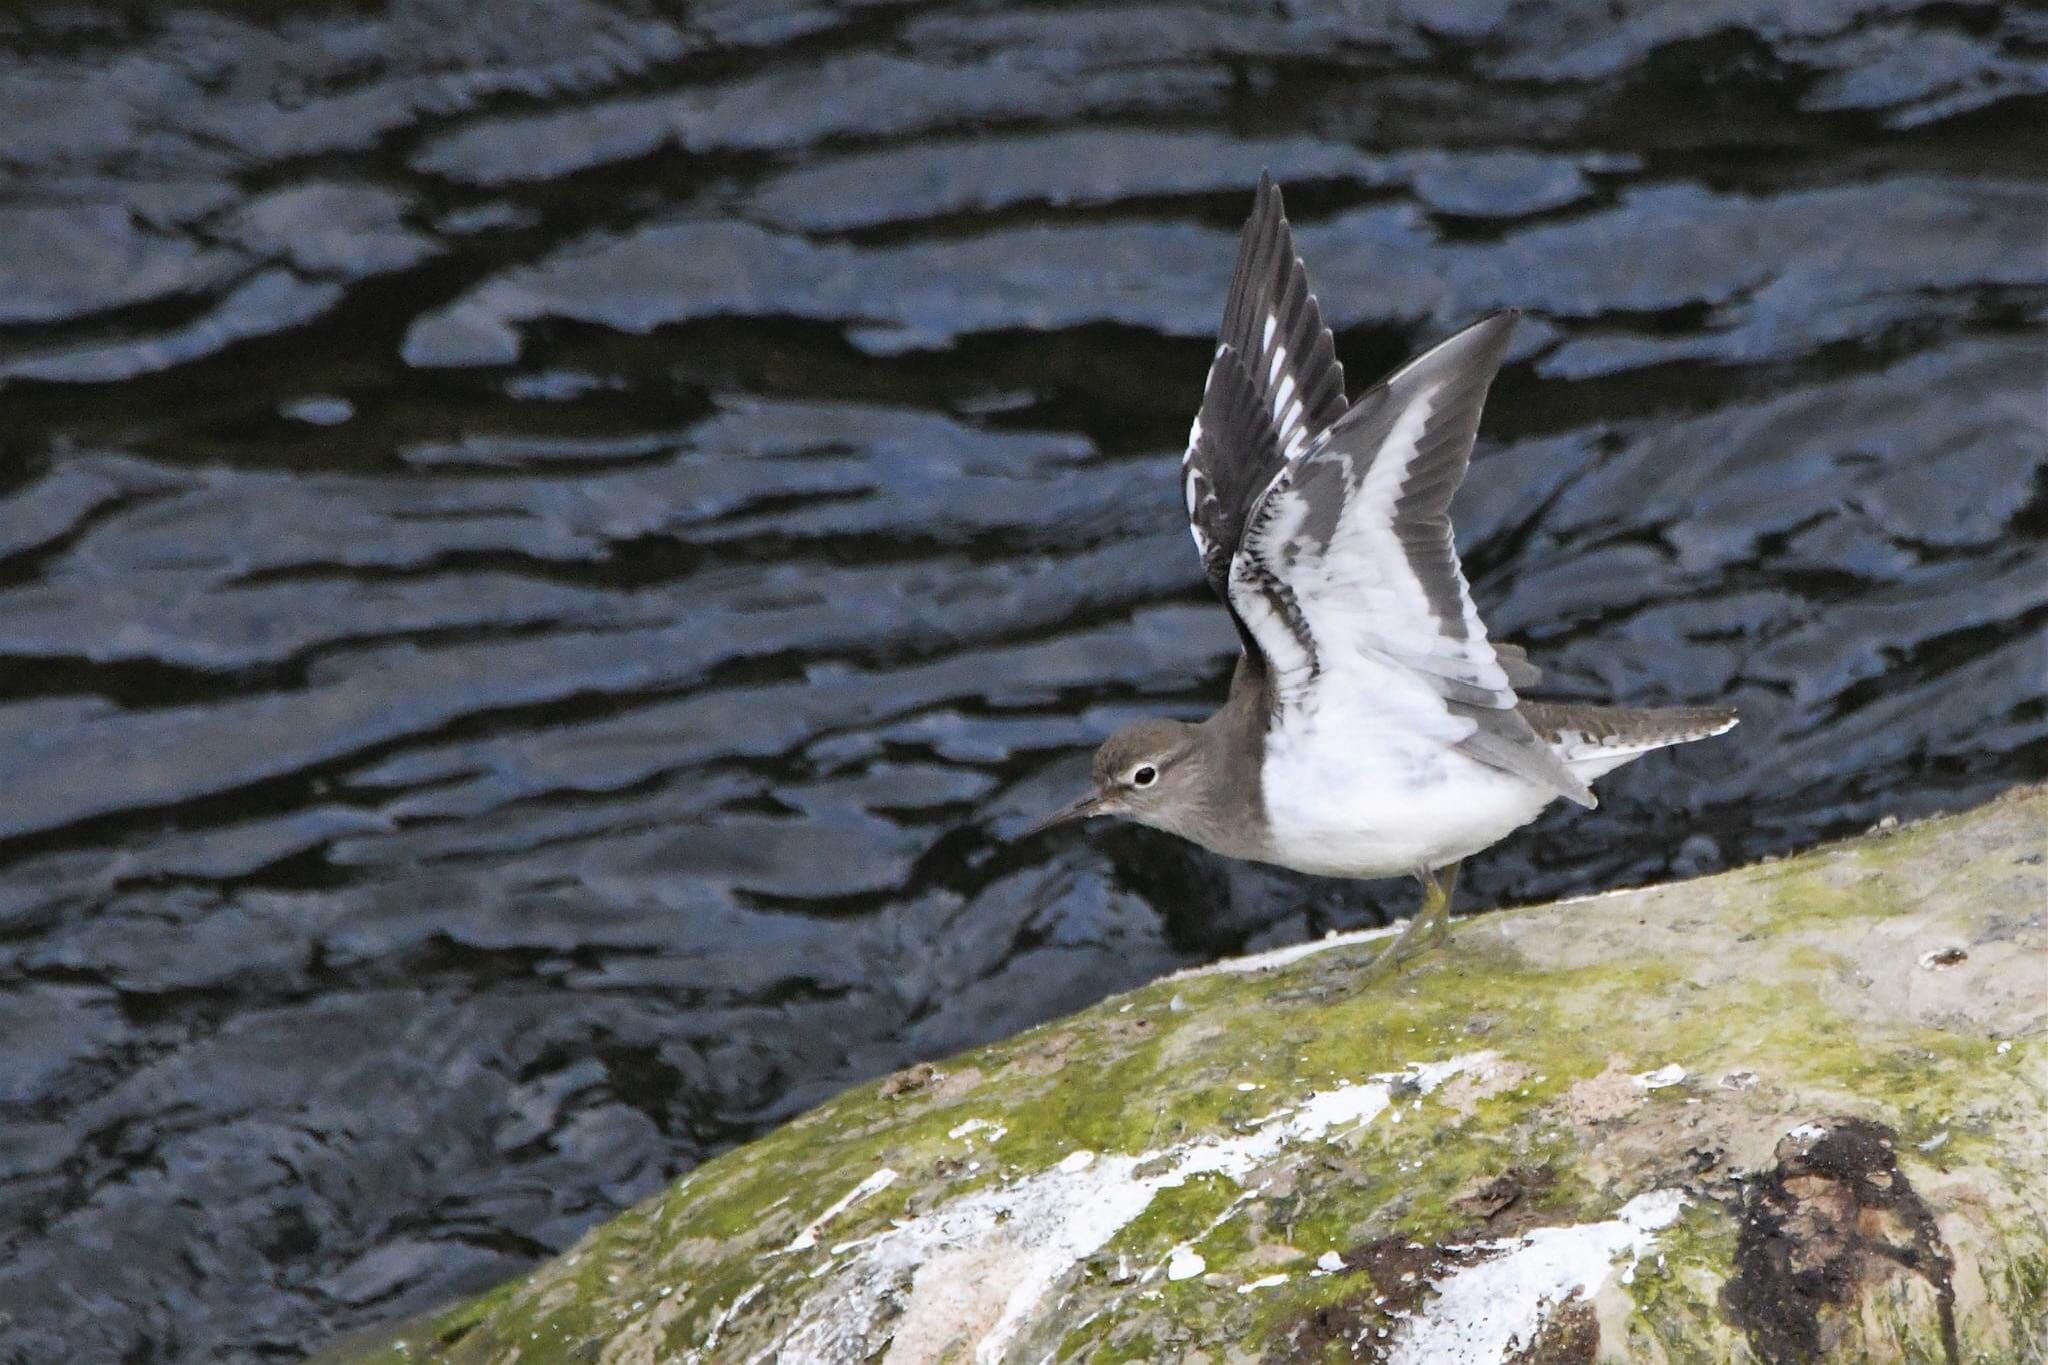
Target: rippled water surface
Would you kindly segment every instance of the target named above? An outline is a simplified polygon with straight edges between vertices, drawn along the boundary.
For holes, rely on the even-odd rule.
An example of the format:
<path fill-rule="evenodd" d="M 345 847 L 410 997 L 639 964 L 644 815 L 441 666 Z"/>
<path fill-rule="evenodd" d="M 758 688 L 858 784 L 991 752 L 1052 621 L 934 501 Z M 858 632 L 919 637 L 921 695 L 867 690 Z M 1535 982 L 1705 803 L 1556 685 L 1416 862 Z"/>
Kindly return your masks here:
<path fill-rule="evenodd" d="M 119 7 L 90 3 L 0 16 L 0 1360 L 276 1360 L 513 1272 L 698 1161 L 857 1080 L 1003 1034 L 1197 959 L 1377 920 L 1414 893 L 1239 867 L 1129 828 L 1006 844 L 999 835 L 1068 792 L 1091 740 L 1136 714 L 1197 714 L 1221 695 L 1233 637 L 1201 588 L 1172 473 L 1199 391 L 1240 219 L 1261 166 L 1281 180 L 1354 385 L 1487 309 L 1527 310 L 1457 516 L 1469 571 L 1495 632 L 1527 643 L 1560 697 L 1739 703 L 1741 729 L 1610 778 L 1599 812 L 1557 811 L 1469 868 L 1475 906 L 1709 870 L 1900 814 L 1968 804 L 2046 767 L 2042 322 L 2048 319 L 2048 21 L 2016 5 L 1814 3 L 1081 5 L 786 3 Z"/>

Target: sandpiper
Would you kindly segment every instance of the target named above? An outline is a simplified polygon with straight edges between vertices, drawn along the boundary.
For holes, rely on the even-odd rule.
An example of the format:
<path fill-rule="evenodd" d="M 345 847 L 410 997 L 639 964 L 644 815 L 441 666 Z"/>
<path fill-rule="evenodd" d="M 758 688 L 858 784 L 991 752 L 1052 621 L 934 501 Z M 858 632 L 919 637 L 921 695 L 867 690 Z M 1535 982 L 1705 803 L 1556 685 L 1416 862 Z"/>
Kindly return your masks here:
<path fill-rule="evenodd" d="M 1644 709 L 1522 700 L 1518 693 L 1541 677 L 1518 646 L 1489 642 L 1455 552 L 1448 507 L 1466 472 L 1486 392 L 1502 361 L 1517 313 L 1496 312 L 1434 346 L 1347 404 L 1342 372 L 1272 179 L 1263 175 L 1240 243 L 1219 339 L 1181 469 L 1186 508 L 1208 582 L 1233 618 L 1242 647 L 1225 706 L 1201 724 L 1149 719 L 1117 731 L 1094 754 L 1092 789 L 1022 833 L 1085 816 L 1121 815 L 1227 855 L 1340 878 L 1418 877 L 1424 904 L 1384 961 L 1397 961 L 1445 932 L 1458 861 L 1504 838 L 1560 797 L 1592 808 L 1591 781 L 1651 750 L 1721 733 L 1737 723 L 1731 708 Z"/>

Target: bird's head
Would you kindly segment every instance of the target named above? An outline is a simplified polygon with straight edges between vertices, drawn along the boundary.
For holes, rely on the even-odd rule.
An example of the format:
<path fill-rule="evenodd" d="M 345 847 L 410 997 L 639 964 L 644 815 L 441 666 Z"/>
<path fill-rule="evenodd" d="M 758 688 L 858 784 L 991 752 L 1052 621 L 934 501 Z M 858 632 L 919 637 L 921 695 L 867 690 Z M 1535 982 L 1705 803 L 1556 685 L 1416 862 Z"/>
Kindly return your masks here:
<path fill-rule="evenodd" d="M 1093 762 L 1093 784 L 1089 791 L 1028 827 L 1018 837 L 1027 837 L 1062 822 L 1102 815 L 1119 816 L 1161 829 L 1179 833 L 1185 815 L 1198 802 L 1201 761 L 1196 742 L 1197 727 L 1183 722 L 1159 719 L 1136 722 L 1113 733 L 1096 751 Z"/>

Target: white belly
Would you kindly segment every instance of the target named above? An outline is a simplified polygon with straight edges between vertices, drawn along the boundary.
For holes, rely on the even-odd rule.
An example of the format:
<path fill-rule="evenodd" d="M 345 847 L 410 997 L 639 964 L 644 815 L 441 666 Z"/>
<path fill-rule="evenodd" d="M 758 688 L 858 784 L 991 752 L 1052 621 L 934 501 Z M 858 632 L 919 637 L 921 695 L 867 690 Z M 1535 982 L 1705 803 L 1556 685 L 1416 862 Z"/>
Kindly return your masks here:
<path fill-rule="evenodd" d="M 1321 744 L 1313 734 L 1269 734 L 1262 792 L 1277 863 L 1312 874 L 1359 878 L 1390 876 L 1443 866 L 1489 846 L 1532 819 L 1554 798 L 1552 793 L 1464 756 L 1437 738 L 1399 732 L 1392 729 L 1363 743 Z"/>

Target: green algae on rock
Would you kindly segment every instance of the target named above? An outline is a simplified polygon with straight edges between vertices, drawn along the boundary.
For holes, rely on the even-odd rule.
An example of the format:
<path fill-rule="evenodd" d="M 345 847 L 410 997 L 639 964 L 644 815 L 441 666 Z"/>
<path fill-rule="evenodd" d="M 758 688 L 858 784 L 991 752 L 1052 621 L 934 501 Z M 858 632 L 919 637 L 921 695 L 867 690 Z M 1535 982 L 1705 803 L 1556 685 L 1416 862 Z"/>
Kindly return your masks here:
<path fill-rule="evenodd" d="M 1092 1361 L 2039 1361 L 2048 1358 L 2048 791 L 1712 878 L 1494 914 L 1462 924 L 1451 945 L 1378 986 L 1355 988 L 1373 934 L 1348 936 L 1182 974 L 993 1047 L 859 1089 L 702 1168 L 519 1282 L 330 1360 L 356 1362 Z"/>

